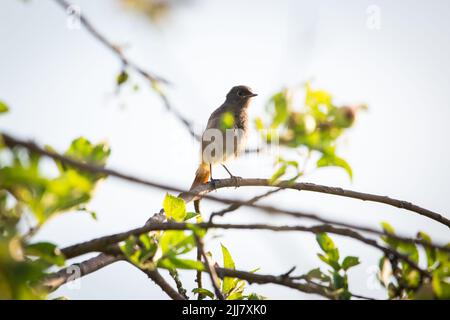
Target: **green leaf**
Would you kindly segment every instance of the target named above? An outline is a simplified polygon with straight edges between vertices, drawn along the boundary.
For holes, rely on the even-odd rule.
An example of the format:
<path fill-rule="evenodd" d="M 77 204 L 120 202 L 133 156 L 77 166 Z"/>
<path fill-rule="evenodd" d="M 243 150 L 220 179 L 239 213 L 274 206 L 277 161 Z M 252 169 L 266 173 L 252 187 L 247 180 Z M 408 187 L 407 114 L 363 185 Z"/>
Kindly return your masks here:
<path fill-rule="evenodd" d="M 336 289 L 345 288 L 346 284 L 345 282 L 345 278 L 342 276 L 336 271 L 334 271 L 332 277 L 333 275 L 333 285 Z"/>
<path fill-rule="evenodd" d="M 153 241 L 148 234 L 141 234 L 139 237 L 139 241 L 143 244 L 144 248 L 148 250 L 149 249 L 151 249 L 154 243 L 153 242 Z"/>
<path fill-rule="evenodd" d="M 389 244 L 392 248 L 396 249 L 399 246 L 400 242 L 388 236 L 381 236 L 381 238 L 385 243 Z M 387 234 L 395 235 L 395 231 L 393 227 L 387 222 L 382 222 L 381 224 L 383 231 Z"/>
<path fill-rule="evenodd" d="M 185 259 L 181 259 L 174 257 L 168 257 L 158 261 L 158 267 L 169 269 L 178 269 L 176 268 L 192 270 L 205 271 L 204 266 L 202 262 L 195 260 Z"/>
<path fill-rule="evenodd" d="M 131 236 L 122 243 L 119 246 L 121 250 L 125 255 L 127 257 L 128 257 L 132 256 L 135 251 L 136 239 L 134 236 Z"/>
<path fill-rule="evenodd" d="M 65 263 L 65 258 L 55 244 L 47 242 L 40 242 L 31 244 L 26 247 L 26 252 L 28 255 L 35 256 L 39 257 L 50 264 L 54 264 L 58 266 L 63 266 Z"/>
<path fill-rule="evenodd" d="M 339 258 L 339 251 L 336 247 L 332 239 L 325 233 L 319 233 L 317 234 L 316 235 L 316 239 L 318 243 L 321 248 L 327 255 L 326 254 L 326 259 L 322 258 L 321 259 L 325 262 L 330 265 L 337 270 L 339 270 L 340 266 L 338 262 Z"/>
<path fill-rule="evenodd" d="M 443 299 L 447 300 L 450 299 L 450 285 L 449 281 L 442 276 L 439 271 L 434 271 L 432 275 L 432 284 L 433 290 L 436 295 L 439 299 Z"/>
<path fill-rule="evenodd" d="M 407 255 L 413 262 L 418 263 L 419 258 L 419 254 L 416 246 L 414 245 L 416 244 L 401 242 L 399 242 L 397 249 L 400 253 Z"/>
<path fill-rule="evenodd" d="M 338 262 L 333 260 L 329 259 L 328 255 L 318 254 L 316 255 L 324 262 L 332 267 L 333 269 L 337 271 L 341 268 Z"/>
<path fill-rule="evenodd" d="M 336 248 L 334 243 L 332 239 L 325 233 L 320 233 L 316 234 L 316 240 L 323 251 L 327 253 L 332 250 Z"/>
<path fill-rule="evenodd" d="M 432 248 L 424 246 L 424 249 L 426 253 L 427 259 L 427 264 L 428 268 L 430 268 L 435 264 L 436 260 L 436 250 Z M 432 243 L 430 236 L 424 232 L 420 231 L 417 236 L 421 240 L 430 244 Z"/>
<path fill-rule="evenodd" d="M 252 293 L 247 296 L 247 300 L 265 300 L 266 298 L 264 296 L 254 293 Z"/>
<path fill-rule="evenodd" d="M 233 113 L 231 112 L 225 112 L 222 116 L 220 120 L 220 126 L 223 130 L 227 129 L 231 129 L 233 128 L 235 123 L 235 119 Z"/>
<path fill-rule="evenodd" d="M 214 294 L 210 291 L 204 288 L 195 288 L 191 291 L 194 293 L 198 293 L 196 294 L 207 296 L 211 298 L 212 299 L 214 299 Z"/>
<path fill-rule="evenodd" d="M 233 260 L 231 255 L 226 247 L 222 244 L 221 244 L 223 259 L 224 268 L 235 269 L 235 264 Z"/>
<path fill-rule="evenodd" d="M 320 269 L 321 268 L 316 268 L 311 270 L 305 275 L 309 278 L 312 279 L 316 279 L 320 280 L 324 282 L 330 281 L 330 277 L 324 274 Z"/>
<path fill-rule="evenodd" d="M 5 113 L 9 111 L 9 108 L 6 103 L 0 100 L 0 114 L 3 113 Z"/>
<path fill-rule="evenodd" d="M 280 178 L 286 173 L 287 166 L 288 165 L 284 164 L 283 165 L 279 167 L 275 173 L 274 173 L 270 179 L 270 184 L 275 184 L 278 180 Z"/>
<path fill-rule="evenodd" d="M 184 221 L 186 221 L 199 216 L 199 213 L 193 212 L 187 212 L 185 218 L 184 216 Z"/>
<path fill-rule="evenodd" d="M 193 249 L 195 246 L 195 238 L 191 235 L 186 235 L 185 231 L 179 230 L 169 230 L 164 232 L 160 239 L 159 243 L 161 247 L 162 253 L 164 255 L 170 255 L 174 256 L 186 253 Z"/>
<path fill-rule="evenodd" d="M 167 217 L 174 220 L 179 222 L 183 221 L 186 215 L 186 206 L 184 200 L 178 197 L 173 196 L 167 193 L 165 198 L 163 202 L 163 207 Z"/>
<path fill-rule="evenodd" d="M 387 222 L 381 222 L 381 225 L 383 229 L 387 234 L 391 234 L 394 235 L 395 233 L 395 229 Z"/>
<path fill-rule="evenodd" d="M 272 122 L 272 128 L 276 128 L 281 124 L 285 123 L 288 118 L 289 114 L 288 111 L 288 107 L 287 90 L 284 90 L 272 96 L 271 101 L 274 105 L 274 116 Z"/>
<path fill-rule="evenodd" d="M 354 256 L 346 256 L 342 263 L 342 268 L 346 271 L 352 267 L 357 265 L 360 264 L 359 258 Z"/>
<path fill-rule="evenodd" d="M 223 262 L 224 268 L 233 269 L 235 269 L 235 264 L 233 260 L 231 255 L 226 247 L 222 244 L 221 245 L 223 258 Z M 224 277 L 222 287 L 222 291 L 226 294 L 227 294 L 232 290 L 235 288 L 236 284 L 235 278 L 228 277 Z"/>
<path fill-rule="evenodd" d="M 353 174 L 351 166 L 342 158 L 339 157 L 335 155 L 326 154 L 322 154 L 324 155 L 317 161 L 317 167 L 335 166 L 343 168 L 347 173 L 350 179 L 354 178 L 353 177 Z"/>
<path fill-rule="evenodd" d="M 125 83 L 129 78 L 129 76 L 127 72 L 125 71 L 123 71 L 117 76 L 116 81 L 117 85 L 119 86 Z"/>
<path fill-rule="evenodd" d="M 259 129 L 259 131 L 264 129 L 264 125 L 262 119 L 259 117 L 258 116 L 255 120 L 255 124 L 258 131 Z"/>
<path fill-rule="evenodd" d="M 230 294 L 226 299 L 227 300 L 242 300 L 244 298 L 242 292 L 234 292 Z"/>

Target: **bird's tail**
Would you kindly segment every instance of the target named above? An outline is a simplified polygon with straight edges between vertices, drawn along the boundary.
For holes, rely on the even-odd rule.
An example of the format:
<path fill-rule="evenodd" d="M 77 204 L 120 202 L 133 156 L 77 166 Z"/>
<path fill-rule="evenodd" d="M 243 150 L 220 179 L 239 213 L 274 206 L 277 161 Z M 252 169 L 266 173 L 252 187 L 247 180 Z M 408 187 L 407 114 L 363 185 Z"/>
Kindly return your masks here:
<path fill-rule="evenodd" d="M 190 190 L 191 190 L 197 187 L 202 184 L 208 182 L 210 175 L 210 168 L 209 164 L 202 162 L 199 166 L 196 172 L 195 178 L 191 186 Z M 200 213 L 199 203 L 200 201 L 200 197 L 196 197 L 194 200 L 194 205 L 195 211 L 196 213 Z"/>

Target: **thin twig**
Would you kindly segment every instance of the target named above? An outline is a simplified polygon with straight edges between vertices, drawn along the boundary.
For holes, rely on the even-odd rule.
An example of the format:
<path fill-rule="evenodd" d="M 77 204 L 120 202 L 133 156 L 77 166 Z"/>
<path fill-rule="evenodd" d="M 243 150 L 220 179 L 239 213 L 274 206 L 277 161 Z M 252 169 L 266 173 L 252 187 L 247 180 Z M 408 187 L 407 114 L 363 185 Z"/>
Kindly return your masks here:
<path fill-rule="evenodd" d="M 141 268 L 130 262 L 130 264 L 134 266 L 143 272 L 165 292 L 168 296 L 174 300 L 187 300 L 187 298 L 172 287 L 162 276 L 158 271 L 157 269 L 152 270 L 144 269 L 146 268 Z"/>
<path fill-rule="evenodd" d="M 130 68 L 134 70 L 140 74 L 151 82 L 155 82 L 168 83 L 167 80 L 159 76 L 153 74 L 147 71 L 143 68 L 134 63 L 124 54 L 122 50 L 119 46 L 115 45 L 110 41 L 94 27 L 92 23 L 86 18 L 84 14 L 79 13 L 78 17 L 80 22 L 91 35 L 97 40 L 119 57 L 123 65 Z M 71 9 L 71 4 L 64 0 L 53 0 L 58 4 L 66 11 Z"/>
<path fill-rule="evenodd" d="M 209 275 L 217 298 L 220 300 L 225 300 L 225 299 L 219 287 L 219 279 L 216 272 L 215 268 L 212 267 L 204 249 L 204 245 L 202 240 L 194 231 L 194 236 L 198 247 L 200 251 L 204 261 L 204 264 Z"/>
<path fill-rule="evenodd" d="M 79 13 L 80 22 L 93 37 L 110 50 L 120 59 L 124 69 L 128 68 L 135 71 L 145 79 L 148 80 L 163 103 L 167 111 L 171 112 L 177 120 L 181 122 L 183 125 L 196 140 L 200 140 L 200 136 L 194 132 L 194 124 L 179 112 L 170 102 L 167 96 L 157 85 L 158 83 L 169 84 L 168 80 L 152 73 L 146 70 L 142 67 L 134 62 L 126 56 L 121 48 L 110 41 L 101 33 L 98 30 L 89 19 L 88 20 L 84 14 Z M 53 0 L 66 11 L 71 8 L 71 4 L 64 0 Z"/>
<path fill-rule="evenodd" d="M 187 297 L 187 292 L 182 283 L 179 277 L 178 271 L 175 269 L 170 269 L 169 271 L 169 275 L 171 276 L 175 283 L 179 294 L 180 294 L 187 299 L 189 299 L 188 295 Z"/>
<path fill-rule="evenodd" d="M 209 222 L 213 222 L 214 217 L 219 216 L 223 217 L 226 214 L 230 212 L 234 211 L 238 209 L 243 205 L 241 204 L 234 203 L 219 211 L 214 212 L 210 215 L 209 220 Z M 279 189 L 269 190 L 269 191 L 262 194 L 254 197 L 246 201 L 246 205 L 251 205 L 260 200 L 283 189 L 281 188 L 277 188 Z"/>
<path fill-rule="evenodd" d="M 97 256 L 79 263 L 72 264 L 72 265 L 62 269 L 55 273 L 49 275 L 44 278 L 42 282 L 44 284 L 41 286 L 49 292 L 54 291 L 64 284 L 68 282 L 76 280 L 86 275 L 94 272 L 100 269 L 118 261 L 124 260 L 124 257 L 119 255 L 118 256 L 103 254 L 103 253 Z"/>
<path fill-rule="evenodd" d="M 199 269 L 198 271 L 197 269 L 196 276 L 197 287 L 200 289 L 203 287 L 202 278 L 202 273 Z M 202 253 L 201 250 L 199 246 L 198 245 L 196 249 L 197 253 L 196 257 L 197 261 L 201 262 L 202 257 Z M 204 296 L 203 294 L 199 292 L 198 295 L 198 300 L 203 300 Z"/>

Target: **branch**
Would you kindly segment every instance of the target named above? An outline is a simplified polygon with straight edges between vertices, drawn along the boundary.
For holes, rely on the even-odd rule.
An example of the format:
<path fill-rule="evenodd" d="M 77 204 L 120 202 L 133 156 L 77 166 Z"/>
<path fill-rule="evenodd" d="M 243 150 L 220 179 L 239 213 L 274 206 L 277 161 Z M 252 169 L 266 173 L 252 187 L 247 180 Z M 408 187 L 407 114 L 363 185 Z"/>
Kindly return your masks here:
<path fill-rule="evenodd" d="M 65 283 L 76 280 L 81 277 L 94 272 L 115 262 L 125 259 L 121 256 L 116 256 L 104 254 L 102 254 L 87 260 L 80 263 L 76 263 L 68 267 L 62 269 L 55 273 L 49 275 L 44 278 L 42 287 L 49 292 L 53 292 Z"/>
<path fill-rule="evenodd" d="M 232 187 L 255 186 L 278 187 L 278 188 L 310 191 L 323 193 L 382 203 L 415 212 L 448 226 L 450 229 L 450 220 L 439 214 L 412 204 L 408 202 L 377 195 L 353 191 L 335 187 L 331 187 L 309 183 L 294 183 L 290 181 L 282 181 L 273 186 L 268 179 L 226 179 L 216 180 L 214 184 L 208 183 L 189 191 L 176 187 L 143 179 L 138 177 L 122 173 L 118 171 L 78 161 L 43 148 L 31 141 L 22 140 L 11 136 L 5 133 L 2 133 L 4 143 L 10 147 L 20 146 L 29 150 L 62 162 L 64 164 L 72 166 L 80 170 L 98 174 L 103 174 L 146 186 L 177 192 L 181 192 L 180 196 L 187 203 L 200 195 L 205 199 L 228 204 L 239 204 L 243 206 L 248 206 L 270 212 L 289 214 L 295 216 L 309 218 L 325 223 L 334 223 L 334 222 L 319 218 L 315 215 L 289 211 L 285 210 L 280 210 L 274 207 L 257 205 L 253 204 L 249 205 L 244 201 L 224 199 L 207 195 L 207 193 L 221 188 Z"/>
<path fill-rule="evenodd" d="M 196 243 L 200 253 L 203 258 L 207 273 L 209 274 L 212 285 L 214 289 L 216 295 L 219 300 L 225 300 L 225 299 L 219 287 L 219 282 L 218 277 L 216 271 L 211 265 L 207 255 L 206 254 L 204 249 L 204 245 L 202 240 L 194 231 L 194 235 Z"/>
<path fill-rule="evenodd" d="M 144 79 L 148 80 L 153 87 L 163 103 L 166 109 L 174 115 L 186 128 L 189 132 L 191 136 L 200 141 L 200 136 L 194 132 L 194 124 L 181 114 L 178 110 L 173 107 L 168 98 L 156 85 L 159 83 L 167 84 L 170 82 L 165 79 L 146 70 L 142 67 L 132 61 L 125 55 L 120 47 L 114 44 L 98 31 L 94 26 L 84 15 L 80 13 L 79 18 L 80 22 L 91 35 L 102 44 L 114 53 L 120 60 L 124 67 L 129 68 L 141 75 Z M 53 0 L 65 10 L 67 11 L 72 5 L 65 0 Z"/>
<path fill-rule="evenodd" d="M 182 295 L 185 299 L 189 299 L 188 295 L 187 297 L 187 292 L 182 283 L 179 277 L 178 271 L 175 269 L 170 269 L 169 271 L 169 275 L 171 276 L 175 283 L 177 287 L 178 293 Z"/>
<path fill-rule="evenodd" d="M 237 204 L 263 210 L 270 213 L 279 213 L 288 214 L 297 217 L 307 218 L 322 222 L 326 224 L 334 224 L 376 234 L 383 234 L 382 232 L 370 229 L 332 221 L 324 219 L 316 215 L 296 211 L 286 210 L 281 210 L 275 207 L 249 204 L 245 201 L 232 200 L 219 198 L 207 195 L 205 194 L 217 188 L 232 187 L 236 187 L 236 179 L 226 179 L 215 181 L 215 188 L 210 184 L 202 185 L 190 191 L 184 192 L 178 188 L 158 183 L 153 182 L 121 173 L 117 171 L 77 161 L 48 150 L 43 149 L 32 142 L 20 140 L 3 133 L 3 139 L 5 144 L 10 147 L 20 146 L 28 149 L 29 151 L 41 154 L 75 167 L 81 170 L 93 173 L 100 173 L 112 176 L 136 183 L 167 190 L 182 192 L 180 195 L 186 202 L 192 201 L 194 197 L 201 195 L 205 198 L 219 202 L 230 204 Z M 283 181 L 274 186 L 266 179 L 239 179 L 238 186 L 269 186 L 281 188 L 290 188 L 300 190 L 308 190 L 346 196 L 361 199 L 363 194 L 338 188 L 334 188 L 302 183 L 295 183 Z M 427 242 L 414 239 L 408 239 L 392 235 L 388 235 L 392 238 L 400 239 L 403 241 L 417 243 L 426 246 L 430 246 Z M 79 255 L 84 253 L 76 252 L 77 248 L 85 246 L 81 244 L 66 249 L 68 255 L 73 254 Z M 115 237 L 128 236 L 140 228 L 109 237 Z M 381 196 L 371 195 L 365 195 L 374 199 Z M 408 209 L 412 210 L 416 207 L 411 205 Z M 112 242 L 122 241 L 125 239 L 117 239 Z M 408 261 L 407 257 L 403 257 L 403 261 Z M 387 203 L 385 199 L 383 203 Z M 141 230 L 138 232 L 146 232 Z M 414 264 L 407 262 L 413 266 Z"/>
<path fill-rule="evenodd" d="M 218 216 L 222 217 L 226 214 L 230 212 L 234 211 L 238 209 L 243 205 L 241 204 L 234 203 L 219 211 L 214 212 L 210 214 L 209 222 L 213 222 L 214 217 Z M 262 194 L 254 197 L 245 202 L 247 206 L 248 205 L 251 205 L 264 198 L 283 189 L 284 188 L 277 188 L 279 189 L 269 190 L 269 191 Z"/>
<path fill-rule="evenodd" d="M 223 279 L 225 277 L 233 277 L 245 280 L 250 284 L 254 283 L 261 284 L 275 284 L 291 288 L 305 293 L 316 294 L 331 299 L 336 299 L 336 296 L 327 290 L 327 288 L 312 282 L 308 282 L 307 284 L 300 283 L 291 277 L 282 275 L 278 276 L 270 275 L 259 274 L 243 271 L 217 267 L 216 270 L 218 276 Z M 352 296 L 363 299 L 372 299 L 358 295 L 352 295 Z"/>
<path fill-rule="evenodd" d="M 165 292 L 168 296 L 174 300 L 187 300 L 187 298 L 178 292 L 173 288 L 166 281 L 158 271 L 157 269 L 151 270 L 141 268 L 130 262 L 128 262 L 132 265 L 143 272 Z"/>
<path fill-rule="evenodd" d="M 102 44 L 116 54 L 123 64 L 125 66 L 130 68 L 134 70 L 147 79 L 151 82 L 155 82 L 168 83 L 167 80 L 159 76 L 153 74 L 147 71 L 143 68 L 132 62 L 123 52 L 119 46 L 115 45 L 110 41 L 96 29 L 93 25 L 83 14 L 79 13 L 80 22 L 91 35 Z M 61 6 L 67 12 L 71 8 L 71 4 L 64 0 L 54 0 L 57 4 Z"/>
<path fill-rule="evenodd" d="M 205 194 L 219 188 L 242 186 L 270 186 L 275 187 L 266 179 L 228 179 L 216 180 L 213 185 L 210 183 L 201 185 L 194 189 L 189 191 L 183 191 L 182 189 L 168 185 L 154 182 L 137 177 L 129 175 L 110 169 L 78 161 L 51 151 L 42 148 L 30 141 L 24 141 L 3 133 L 2 135 L 4 143 L 11 148 L 17 146 L 23 147 L 33 152 L 46 156 L 83 171 L 98 174 L 102 174 L 111 176 L 135 183 L 151 187 L 172 191 L 181 192 L 180 196 L 187 203 L 200 195 L 205 199 L 228 204 L 236 204 L 257 209 L 262 210 L 268 213 L 277 213 L 284 214 L 300 218 L 306 218 L 327 224 L 332 224 L 380 235 L 385 233 L 372 229 L 353 225 L 322 218 L 314 214 L 290 210 L 282 210 L 272 206 L 252 204 L 250 204 L 245 201 L 220 198 Z M 341 190 L 343 189 L 303 183 L 293 183 L 289 181 L 283 181 L 274 186 L 280 188 L 292 188 L 300 190 L 307 190 L 307 186 L 312 186 L 311 191 L 321 188 L 333 190 Z M 415 239 L 411 240 L 393 235 L 389 235 L 394 239 L 397 238 L 407 242 L 411 242 L 425 246 L 430 246 L 427 242 Z"/>
<path fill-rule="evenodd" d="M 387 247 L 382 246 L 375 240 L 365 237 L 351 229 L 341 228 L 337 228 L 330 225 L 318 225 L 310 227 L 297 225 L 298 226 L 276 226 L 264 224 L 225 224 L 203 223 L 194 224 L 190 223 L 162 222 L 164 223 L 154 223 L 125 232 L 95 239 L 68 247 L 61 249 L 61 252 L 68 258 L 81 255 L 90 252 L 107 250 L 111 244 L 117 243 L 126 239 L 133 235 L 136 236 L 150 231 L 161 230 L 191 230 L 196 227 L 204 229 L 209 229 L 213 228 L 220 229 L 237 229 L 260 230 L 269 230 L 278 232 L 295 231 L 308 232 L 316 234 L 326 232 L 352 238 L 375 248 L 381 251 L 388 256 L 394 256 L 407 263 L 413 268 L 420 272 L 422 276 L 431 277 L 429 273 L 421 268 L 407 256 Z M 443 247 L 438 249 L 449 252 L 449 248 Z M 392 238 L 399 238 L 392 235 Z"/>
<path fill-rule="evenodd" d="M 44 149 L 33 142 L 19 139 L 2 132 L 4 143 L 11 148 L 17 146 L 25 148 L 31 151 L 54 159 L 83 171 L 99 174 L 103 174 L 146 186 L 177 192 L 181 192 L 180 196 L 187 203 L 200 195 L 205 199 L 228 204 L 239 204 L 243 206 L 251 207 L 273 213 L 281 213 L 311 219 L 325 223 L 335 224 L 336 222 L 323 219 L 313 214 L 302 213 L 274 208 L 274 207 L 249 204 L 244 201 L 225 199 L 208 195 L 209 192 L 222 188 L 231 187 L 256 186 L 276 187 L 286 189 L 292 189 L 316 192 L 382 203 L 415 212 L 448 226 L 450 229 L 450 220 L 437 213 L 402 200 L 393 199 L 388 197 L 365 193 L 358 192 L 335 187 L 331 187 L 309 183 L 294 183 L 290 181 L 282 181 L 274 185 L 267 179 L 226 179 L 216 180 L 214 184 L 208 183 L 189 191 L 176 187 L 143 179 L 138 177 L 122 173 L 118 171 L 82 162 L 66 157 L 55 152 Z M 358 229 L 362 231 L 368 231 L 361 228 Z M 343 226 L 351 226 L 349 225 L 339 224 Z"/>
<path fill-rule="evenodd" d="M 419 206 L 407 201 L 395 199 L 390 197 L 344 189 L 337 187 L 333 187 L 309 183 L 286 181 L 282 181 L 274 185 L 269 179 L 251 178 L 246 179 L 220 179 L 215 181 L 214 185 L 209 184 L 205 184 L 196 189 L 199 194 L 204 194 L 217 189 L 232 187 L 258 186 L 271 187 L 276 187 L 286 189 L 291 189 L 301 191 L 307 191 L 333 195 L 367 201 L 380 203 L 414 212 L 443 224 L 450 228 L 450 220 L 440 214 Z M 185 201 L 193 196 L 187 193 L 184 197 Z"/>

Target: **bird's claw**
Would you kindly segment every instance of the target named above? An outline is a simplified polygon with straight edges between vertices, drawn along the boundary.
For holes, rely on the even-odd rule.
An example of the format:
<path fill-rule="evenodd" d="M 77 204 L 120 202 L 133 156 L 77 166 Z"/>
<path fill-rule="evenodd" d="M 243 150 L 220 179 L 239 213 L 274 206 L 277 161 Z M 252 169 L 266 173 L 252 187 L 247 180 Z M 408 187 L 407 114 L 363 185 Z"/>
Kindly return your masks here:
<path fill-rule="evenodd" d="M 231 177 L 230 175 L 230 180 L 231 178 L 234 182 L 235 188 L 238 188 L 239 186 L 240 179 L 241 181 L 243 178 L 239 176 L 236 176 L 232 175 Z"/>
<path fill-rule="evenodd" d="M 219 179 L 215 179 L 211 178 L 209 182 L 209 184 L 213 187 L 211 188 L 216 189 L 216 184 L 218 180 Z"/>

